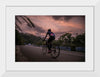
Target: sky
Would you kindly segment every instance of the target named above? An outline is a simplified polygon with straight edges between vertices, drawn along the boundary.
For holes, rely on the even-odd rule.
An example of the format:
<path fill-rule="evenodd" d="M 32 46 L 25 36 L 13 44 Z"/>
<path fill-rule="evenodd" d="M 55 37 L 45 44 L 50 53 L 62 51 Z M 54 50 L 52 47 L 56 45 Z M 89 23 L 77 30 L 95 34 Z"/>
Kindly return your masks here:
<path fill-rule="evenodd" d="M 32 28 L 28 26 L 26 25 L 28 25 L 21 17 L 17 17 L 20 21 L 22 24 L 20 24 L 16 19 L 15 21 L 22 30 L 23 33 L 27 33 L 42 37 L 43 37 L 45 36 L 48 29 L 51 29 L 53 33 L 54 32 L 56 36 L 56 38 L 58 38 L 62 35 L 66 33 L 72 33 L 72 36 L 74 36 L 78 33 L 79 34 L 83 34 L 81 33 L 85 32 L 85 16 L 66 16 L 68 15 L 64 16 L 63 15 L 57 16 L 36 16 L 32 15 L 34 16 L 27 16 L 33 23 L 35 26 L 36 27 Z"/>

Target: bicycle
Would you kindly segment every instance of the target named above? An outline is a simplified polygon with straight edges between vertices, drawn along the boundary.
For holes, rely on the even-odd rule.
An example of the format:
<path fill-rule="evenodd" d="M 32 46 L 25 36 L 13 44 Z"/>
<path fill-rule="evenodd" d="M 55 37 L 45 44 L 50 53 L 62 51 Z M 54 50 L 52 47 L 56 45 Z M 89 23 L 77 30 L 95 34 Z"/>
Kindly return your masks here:
<path fill-rule="evenodd" d="M 60 54 L 60 47 L 55 45 L 52 43 L 51 53 L 48 53 L 48 48 L 46 43 L 47 41 L 45 39 L 42 45 L 42 51 L 43 55 L 50 54 L 52 58 L 56 59 Z"/>

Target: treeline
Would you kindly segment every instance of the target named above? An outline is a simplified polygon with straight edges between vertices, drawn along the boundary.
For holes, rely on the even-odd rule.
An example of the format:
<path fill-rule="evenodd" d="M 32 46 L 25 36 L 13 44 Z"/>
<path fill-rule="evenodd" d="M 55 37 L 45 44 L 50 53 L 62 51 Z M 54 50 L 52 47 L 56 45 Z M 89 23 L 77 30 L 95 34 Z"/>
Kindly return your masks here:
<path fill-rule="evenodd" d="M 76 35 L 76 37 L 72 37 L 72 34 L 70 33 L 66 33 L 62 35 L 61 35 L 58 40 L 56 40 L 55 39 L 54 44 L 58 46 L 58 45 L 64 47 L 70 47 L 72 51 L 75 51 L 76 49 L 76 47 L 80 47 L 85 48 L 85 33 L 79 34 L 81 35 Z"/>
<path fill-rule="evenodd" d="M 85 47 L 85 33 L 79 34 L 81 35 L 76 35 L 76 37 L 72 37 L 72 34 L 70 33 L 66 33 L 61 36 L 60 37 L 57 41 L 58 43 L 59 44 L 63 46 L 78 46 Z"/>
<path fill-rule="evenodd" d="M 71 33 L 66 33 L 62 35 L 57 39 L 59 40 L 54 40 L 53 43 L 54 45 L 58 46 L 71 47 L 72 50 L 75 50 L 75 47 L 84 47 L 85 49 L 85 33 L 79 34 L 81 35 L 76 35 L 76 37 L 73 37 Z M 16 29 L 16 45 L 24 45 L 29 44 L 41 46 L 43 42 L 41 39 L 41 37 L 37 37 L 37 36 L 29 34 L 27 34 L 19 33 Z"/>

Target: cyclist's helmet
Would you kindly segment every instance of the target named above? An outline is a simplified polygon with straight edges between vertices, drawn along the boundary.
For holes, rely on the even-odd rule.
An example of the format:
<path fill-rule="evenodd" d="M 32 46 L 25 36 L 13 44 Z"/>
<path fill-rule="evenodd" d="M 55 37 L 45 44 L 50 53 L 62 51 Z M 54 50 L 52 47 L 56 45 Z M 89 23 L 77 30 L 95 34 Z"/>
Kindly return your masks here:
<path fill-rule="evenodd" d="M 49 29 L 47 30 L 51 32 L 51 29 Z"/>

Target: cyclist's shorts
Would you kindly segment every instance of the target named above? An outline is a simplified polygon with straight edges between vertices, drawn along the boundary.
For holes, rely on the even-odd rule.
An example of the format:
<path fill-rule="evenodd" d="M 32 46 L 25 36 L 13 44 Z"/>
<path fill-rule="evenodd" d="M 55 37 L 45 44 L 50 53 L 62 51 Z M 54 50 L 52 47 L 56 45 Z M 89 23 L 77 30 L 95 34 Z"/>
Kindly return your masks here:
<path fill-rule="evenodd" d="M 51 37 L 48 39 L 48 43 L 53 41 L 54 39 L 55 41 L 55 37 Z"/>

